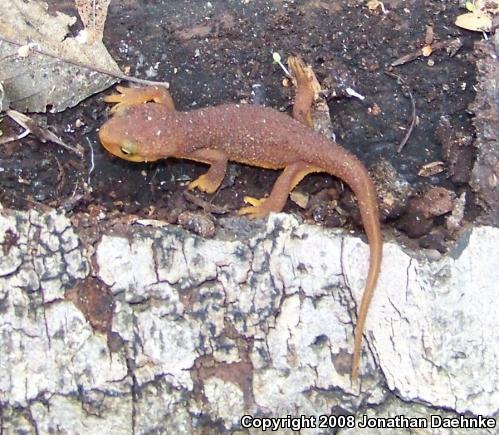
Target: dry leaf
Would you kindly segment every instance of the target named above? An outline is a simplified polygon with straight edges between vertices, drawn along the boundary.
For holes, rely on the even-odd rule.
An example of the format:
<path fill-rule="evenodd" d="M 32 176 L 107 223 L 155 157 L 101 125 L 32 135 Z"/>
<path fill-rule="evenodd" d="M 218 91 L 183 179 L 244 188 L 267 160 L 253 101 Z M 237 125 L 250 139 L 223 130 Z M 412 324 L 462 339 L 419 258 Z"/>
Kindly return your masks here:
<path fill-rule="evenodd" d="M 370 107 L 368 109 L 368 113 L 372 115 L 377 116 L 382 113 L 382 111 L 380 107 L 375 103 Z"/>
<path fill-rule="evenodd" d="M 471 13 L 466 13 L 461 15 L 456 18 L 455 24 L 459 27 L 472 31 L 485 31 L 487 32 L 491 30 L 492 22 L 492 18 L 489 14 L 478 11 L 475 11 Z"/>
<path fill-rule="evenodd" d="M 0 45 L 0 81 L 3 81 L 6 99 L 10 101 L 10 107 L 20 111 L 45 112 L 48 106 L 52 111 L 61 111 L 78 103 L 89 96 L 105 89 L 116 82 L 115 78 L 31 51 L 26 58 L 21 58 L 18 53 L 20 47 L 3 41 Z M 0 2 L 0 37 L 17 42 L 21 45 L 29 44 L 54 56 L 108 70 L 121 75 L 119 68 L 107 51 L 102 42 L 97 42 L 90 46 L 79 42 L 69 34 L 69 28 L 77 19 L 61 13 L 50 15 L 46 4 L 35 0 L 10 0 Z"/>
<path fill-rule="evenodd" d="M 427 45 L 431 45 L 434 39 L 434 32 L 433 27 L 432 25 L 428 25 L 427 27 L 426 25 L 425 40 L 425 44 Z"/>
<path fill-rule="evenodd" d="M 367 3 L 369 10 L 375 10 L 380 6 L 380 2 L 377 0 L 369 0 Z"/>
<path fill-rule="evenodd" d="M 418 173 L 419 176 L 426 177 L 432 176 L 442 172 L 445 170 L 445 163 L 442 161 L 436 161 L 424 165 L 421 167 Z"/>
<path fill-rule="evenodd" d="M 311 66 L 305 64 L 299 57 L 291 56 L 288 59 L 288 65 L 291 70 L 290 63 L 290 59 L 297 59 L 298 64 L 300 65 L 303 72 L 307 79 L 310 83 L 310 86 L 314 94 L 314 101 L 319 100 L 319 95 L 321 91 L 321 86 Z M 297 78 L 293 75 L 297 73 L 290 70 L 292 77 L 291 79 L 294 86 L 297 86 Z"/>
<path fill-rule="evenodd" d="M 472 3 L 473 7 L 470 13 L 466 13 L 458 16 L 455 22 L 456 25 L 462 28 L 473 31 L 484 31 L 488 32 L 492 30 L 493 16 L 499 13 L 499 0 L 476 0 Z M 470 9 L 467 3 L 467 9 L 470 10 Z"/>
<path fill-rule="evenodd" d="M 103 37 L 105 21 L 107 16 L 107 12 L 110 0 L 75 0 L 75 4 L 88 35 L 87 43 L 90 45 L 97 41 L 102 41 Z"/>
<path fill-rule="evenodd" d="M 426 45 L 421 49 L 422 55 L 426 57 L 430 56 L 433 51 L 433 47 L 432 49 L 431 45 Z"/>
<path fill-rule="evenodd" d="M 290 193 L 290 199 L 302 209 L 306 209 L 307 206 L 309 201 L 309 195 L 298 191 L 294 191 Z"/>

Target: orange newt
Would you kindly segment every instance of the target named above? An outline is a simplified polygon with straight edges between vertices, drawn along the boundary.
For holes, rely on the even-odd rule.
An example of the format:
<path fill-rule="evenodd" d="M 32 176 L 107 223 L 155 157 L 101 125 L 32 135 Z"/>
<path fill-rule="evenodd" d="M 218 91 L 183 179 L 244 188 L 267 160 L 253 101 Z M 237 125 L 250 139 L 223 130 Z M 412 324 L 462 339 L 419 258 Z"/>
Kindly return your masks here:
<path fill-rule="evenodd" d="M 354 349 L 352 359 L 352 381 L 357 379 L 364 325 L 379 273 L 382 255 L 382 244 L 375 188 L 364 165 L 351 153 L 332 141 L 306 127 L 310 119 L 307 110 L 312 101 L 306 97 L 296 99 L 305 101 L 303 109 L 293 111 L 296 119 L 271 108 L 241 104 L 228 104 L 184 112 L 175 110 L 173 101 L 167 90 L 161 87 L 135 88 L 116 87 L 120 93 L 106 97 L 105 101 L 115 103 L 113 116 L 100 127 L 99 137 L 103 146 L 113 155 L 134 162 L 146 162 L 171 157 L 201 162 L 210 166 L 208 171 L 189 184 L 188 189 L 197 188 L 204 192 L 215 193 L 224 178 L 228 160 L 269 169 L 284 169 L 273 186 L 270 197 L 259 199 L 246 197 L 244 201 L 252 205 L 240 209 L 238 214 L 256 218 L 266 217 L 270 212 L 280 212 L 284 207 L 290 192 L 309 173 L 326 172 L 344 181 L 353 191 L 357 198 L 364 227 L 370 247 L 369 270 L 355 328 Z M 298 77 L 298 93 L 300 93 L 300 77 Z"/>

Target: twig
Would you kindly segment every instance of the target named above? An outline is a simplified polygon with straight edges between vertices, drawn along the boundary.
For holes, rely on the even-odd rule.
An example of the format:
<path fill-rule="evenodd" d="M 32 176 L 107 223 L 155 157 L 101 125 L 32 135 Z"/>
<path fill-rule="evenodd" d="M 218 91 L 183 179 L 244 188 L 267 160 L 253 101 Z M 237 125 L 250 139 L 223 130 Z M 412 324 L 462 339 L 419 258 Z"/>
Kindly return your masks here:
<path fill-rule="evenodd" d="M 58 184 L 56 189 L 56 193 L 59 198 L 66 180 L 65 173 L 64 169 L 56 155 L 51 156 L 54 158 L 57 164 L 59 172 L 58 175 Z"/>
<path fill-rule="evenodd" d="M 415 126 L 417 117 L 416 114 L 416 107 L 414 98 L 410 89 L 405 82 L 401 77 L 391 72 L 385 71 L 385 74 L 391 77 L 396 79 L 404 86 L 405 86 L 411 102 L 411 107 L 412 111 L 411 116 L 411 121 L 407 129 L 407 131 L 403 139 L 400 143 L 396 151 L 400 154 L 410 137 Z"/>
<path fill-rule="evenodd" d="M 357 92 L 353 89 L 349 87 L 348 86 L 345 90 L 346 92 L 349 96 L 357 98 L 362 101 L 365 99 L 365 96 L 362 95 Z"/>
<path fill-rule="evenodd" d="M 62 206 L 66 212 L 69 212 L 73 210 L 77 204 L 84 196 L 85 195 L 80 194 L 76 194 L 76 193 L 78 189 L 78 180 L 76 180 L 75 186 L 70 198 L 62 202 Z"/>
<path fill-rule="evenodd" d="M 149 182 L 151 196 L 154 201 L 155 198 L 155 183 L 156 177 L 159 171 L 159 166 L 156 165 L 156 167 L 152 176 Z"/>
<path fill-rule="evenodd" d="M 76 180 L 75 186 L 72 193 L 71 197 L 68 199 L 73 200 L 76 194 L 78 187 L 78 180 Z"/>
<path fill-rule="evenodd" d="M 82 158 L 82 152 L 79 150 L 69 145 L 68 145 L 53 133 L 47 129 L 40 126 L 34 120 L 23 114 L 14 110 L 7 110 L 6 112 L 9 117 L 29 132 L 36 136 L 40 141 L 44 143 L 48 141 L 53 142 L 77 154 Z"/>
<path fill-rule="evenodd" d="M 187 191 L 184 191 L 183 194 L 186 199 L 194 204 L 198 206 L 208 213 L 221 214 L 225 214 L 230 211 L 225 207 L 220 207 L 210 203 L 194 195 Z"/>
<path fill-rule="evenodd" d="M 404 55 L 393 62 L 391 64 L 392 67 L 399 66 L 409 62 L 413 61 L 421 56 L 424 56 L 424 53 L 423 49 L 430 46 L 431 50 L 430 54 L 434 52 L 442 49 L 446 49 L 451 57 L 455 55 L 462 45 L 462 41 L 458 37 L 450 40 L 445 41 L 435 42 L 424 47 L 416 50 L 415 52 Z"/>
<path fill-rule="evenodd" d="M 35 206 L 39 206 L 44 212 L 49 212 L 53 210 L 54 210 L 54 208 L 37 201 L 22 197 L 15 193 L 11 191 L 9 191 L 7 195 L 7 193 L 2 193 L 0 196 L 4 198 L 13 197 L 26 202 Z"/>
<path fill-rule="evenodd" d="M 90 168 L 88 174 L 87 184 L 90 186 L 90 177 L 91 173 L 95 170 L 94 151 L 90 140 L 88 137 L 86 138 L 90 149 Z"/>
<path fill-rule="evenodd" d="M 69 64 L 94 71 L 106 75 L 117 78 L 117 79 L 145 85 L 151 85 L 162 86 L 169 88 L 169 82 L 159 82 L 138 78 L 115 72 L 93 65 L 89 65 L 79 61 L 61 57 L 40 48 L 35 48 L 30 43 L 30 50 L 39 54 L 50 57 Z M 21 47 L 26 45 L 26 43 L 21 43 L 6 37 L 0 35 L 0 39 L 8 43 Z"/>
<path fill-rule="evenodd" d="M 25 131 L 19 134 L 14 136 L 10 136 L 3 138 L 0 139 L 0 145 L 3 145 L 14 141 L 19 140 L 29 135 L 30 131 L 27 129 L 25 129 Z"/>

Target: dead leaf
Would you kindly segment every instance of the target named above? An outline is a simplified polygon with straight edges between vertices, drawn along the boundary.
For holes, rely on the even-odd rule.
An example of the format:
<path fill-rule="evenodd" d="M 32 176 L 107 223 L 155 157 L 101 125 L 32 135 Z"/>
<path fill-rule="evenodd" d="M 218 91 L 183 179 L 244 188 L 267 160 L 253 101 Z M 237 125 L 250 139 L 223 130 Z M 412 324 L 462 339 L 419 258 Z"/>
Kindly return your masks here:
<path fill-rule="evenodd" d="M 383 112 L 377 103 L 375 103 L 370 107 L 368 108 L 368 112 L 370 115 L 377 116 Z"/>
<path fill-rule="evenodd" d="M 423 165 L 418 172 L 418 175 L 423 177 L 427 177 L 435 175 L 444 171 L 445 169 L 445 163 L 442 161 L 436 161 Z"/>
<path fill-rule="evenodd" d="M 473 31 L 482 31 L 489 32 L 492 30 L 493 16 L 499 14 L 499 0 L 476 0 L 472 2 L 466 2 L 466 7 L 470 12 L 458 16 L 455 22 L 456 25 L 462 28 Z"/>
<path fill-rule="evenodd" d="M 291 79 L 294 86 L 297 86 L 297 78 L 296 76 L 300 70 L 306 78 L 310 84 L 309 86 L 313 93 L 314 97 L 313 96 L 314 101 L 318 100 L 321 90 L 321 86 L 311 66 L 304 63 L 302 59 L 296 56 L 290 56 L 288 59 L 288 66 L 291 72 Z M 291 69 L 291 65 L 294 61 L 297 65 L 296 70 Z"/>
<path fill-rule="evenodd" d="M 492 22 L 492 17 L 488 14 L 476 10 L 471 13 L 466 13 L 461 15 L 456 18 L 455 24 L 459 27 L 472 31 L 477 31 L 481 32 L 484 31 L 488 32 L 491 30 Z"/>
<path fill-rule="evenodd" d="M 75 4 L 88 35 L 87 43 L 91 45 L 95 42 L 102 41 L 103 37 L 105 21 L 107 16 L 107 12 L 110 0 L 75 0 Z"/>
<path fill-rule="evenodd" d="M 431 45 L 434 39 L 434 30 L 432 25 L 428 25 L 427 27 L 426 25 L 425 40 L 425 44 L 427 45 Z"/>
<path fill-rule="evenodd" d="M 433 49 L 431 45 L 426 45 L 421 49 L 422 55 L 426 57 L 430 56 L 433 51 Z"/>
<path fill-rule="evenodd" d="M 118 66 L 107 51 L 102 42 L 96 42 L 92 45 L 84 44 L 69 35 L 69 28 L 77 19 L 61 13 L 50 15 L 46 4 L 36 0 L 10 0 L 0 2 L 0 38 L 20 44 L 18 45 L 5 42 L 0 43 L 0 79 L 3 83 L 6 97 L 10 102 L 10 107 L 20 111 L 45 112 L 47 107 L 56 112 L 75 105 L 92 94 L 102 91 L 117 81 L 114 77 L 106 75 L 53 58 L 56 57 L 67 59 L 77 63 L 90 65 L 122 75 Z M 18 55 L 19 46 L 28 44 L 51 55 L 45 56 L 32 50 L 25 59 Z"/>
<path fill-rule="evenodd" d="M 306 209 L 309 201 L 309 195 L 298 191 L 294 191 L 290 193 L 290 199 L 302 209 Z"/>

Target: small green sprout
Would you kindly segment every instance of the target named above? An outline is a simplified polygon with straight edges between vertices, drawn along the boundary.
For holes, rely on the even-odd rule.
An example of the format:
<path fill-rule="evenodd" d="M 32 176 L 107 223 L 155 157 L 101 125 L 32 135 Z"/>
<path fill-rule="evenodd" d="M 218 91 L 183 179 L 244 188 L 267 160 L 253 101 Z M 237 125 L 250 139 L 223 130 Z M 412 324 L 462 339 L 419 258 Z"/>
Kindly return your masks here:
<path fill-rule="evenodd" d="M 473 1 L 466 1 L 465 6 L 465 7 L 469 12 L 473 12 L 475 9 L 475 5 Z"/>
<path fill-rule="evenodd" d="M 280 54 L 277 52 L 272 52 L 273 62 L 279 65 L 283 70 L 285 74 L 289 77 L 291 77 L 290 73 L 289 72 L 282 62 Z"/>

